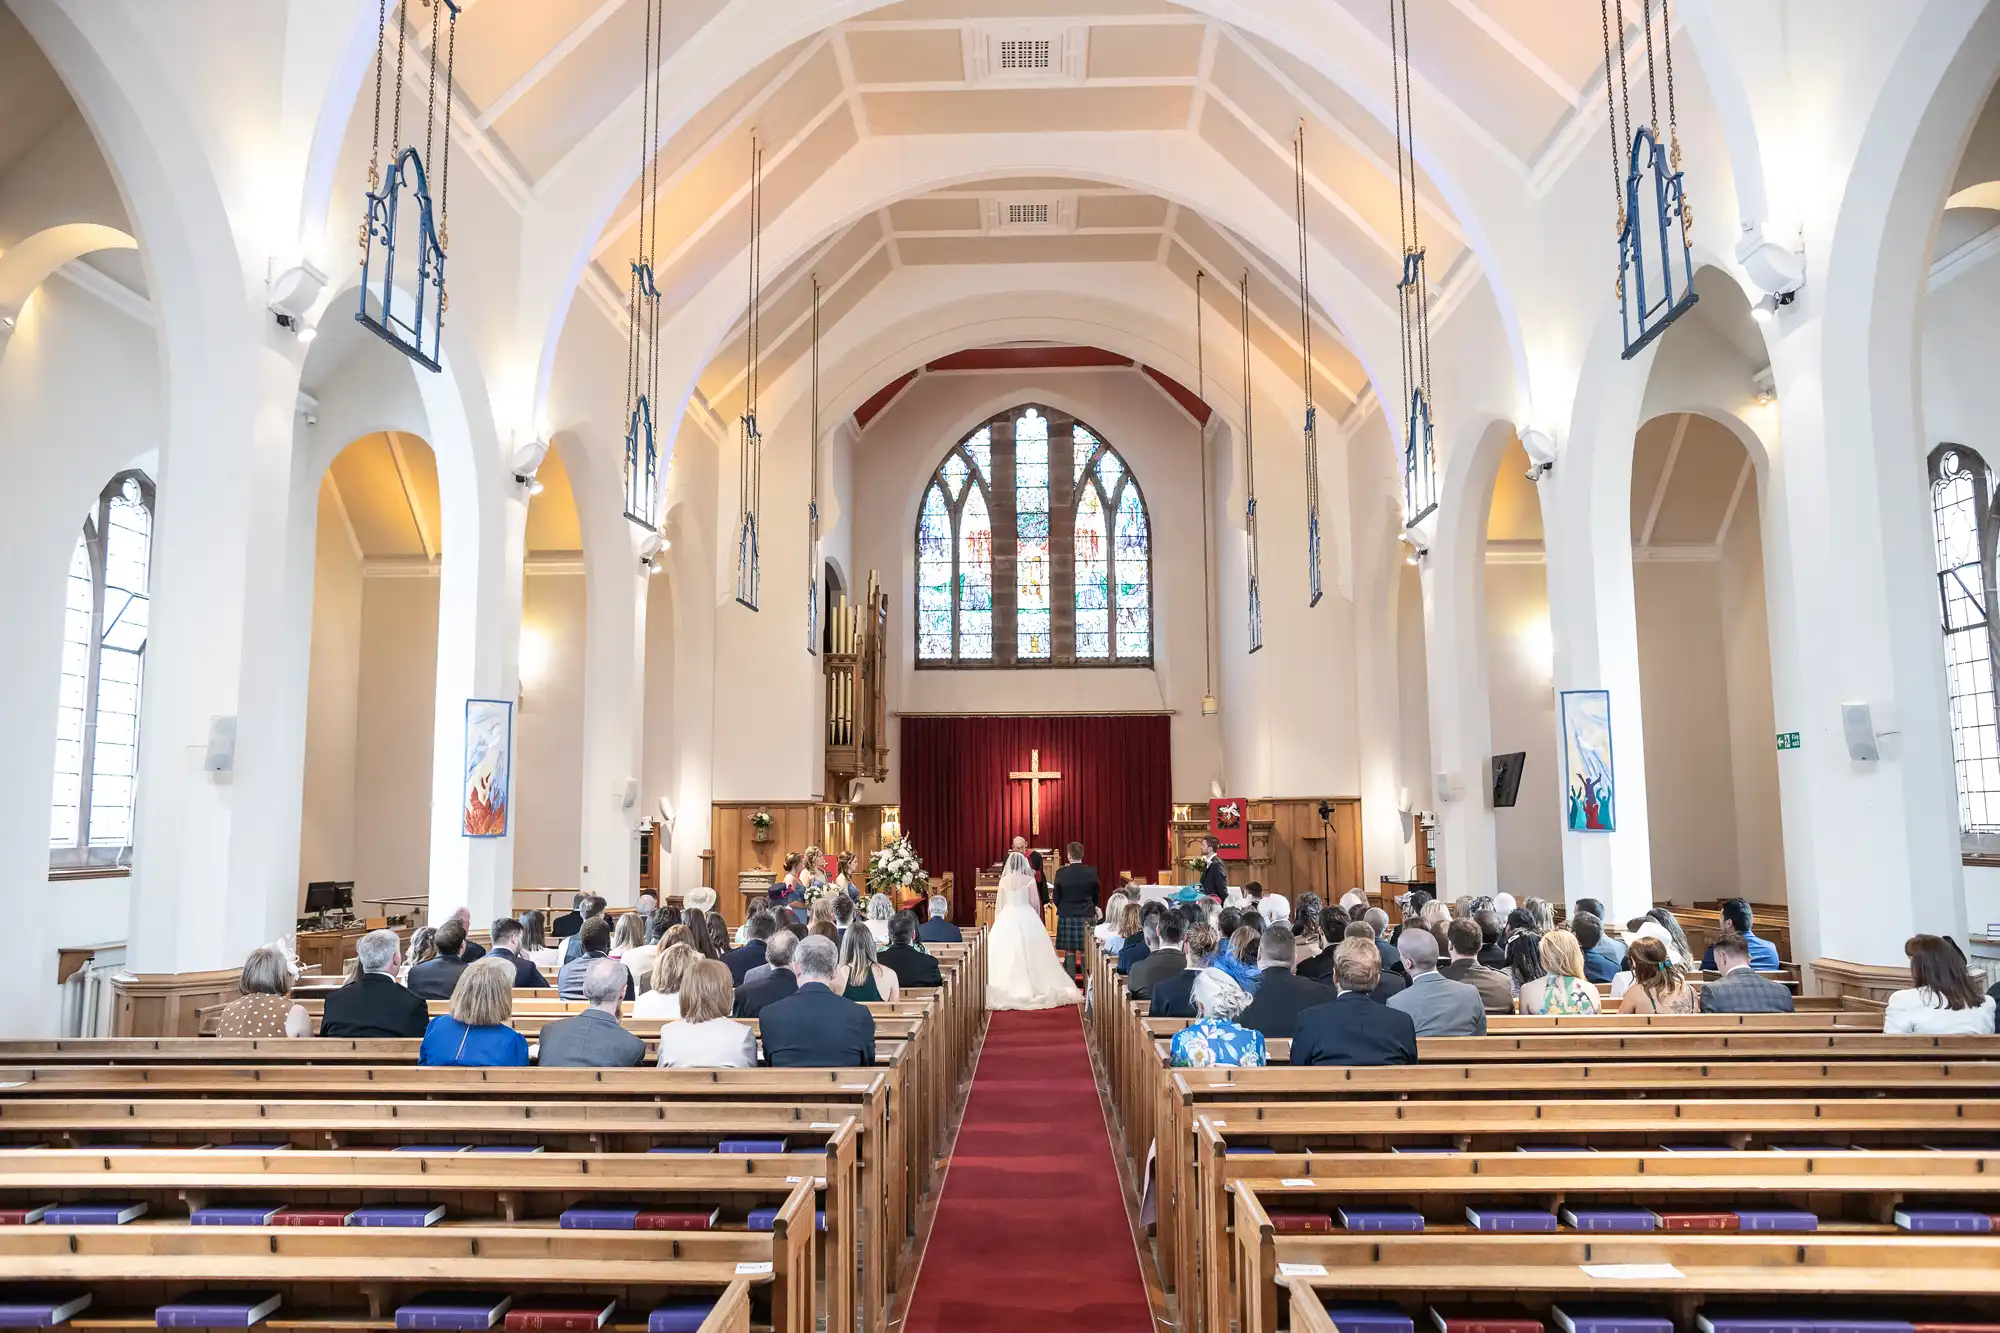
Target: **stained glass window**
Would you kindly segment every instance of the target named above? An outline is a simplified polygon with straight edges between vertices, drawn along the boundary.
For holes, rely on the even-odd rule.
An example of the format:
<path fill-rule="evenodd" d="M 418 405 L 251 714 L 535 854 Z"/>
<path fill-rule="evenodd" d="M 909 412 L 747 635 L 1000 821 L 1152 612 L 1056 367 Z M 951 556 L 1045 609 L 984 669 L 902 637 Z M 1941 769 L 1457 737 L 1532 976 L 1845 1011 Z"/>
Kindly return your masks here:
<path fill-rule="evenodd" d="M 964 442 L 961 447 L 976 467 L 982 480 L 990 485 L 992 481 L 992 451 L 990 427 L 982 427 Z"/>
<path fill-rule="evenodd" d="M 1074 531 L 1076 606 L 1075 651 L 1078 659 L 1101 660 L 1111 656 L 1109 560 L 1110 552 L 1105 508 L 1098 488 L 1093 484 L 1084 486 L 1077 508 Z"/>
<path fill-rule="evenodd" d="M 959 552 L 959 660 L 982 661 L 992 658 L 994 608 L 992 566 L 993 544 L 993 526 L 982 491 L 975 487 L 969 494 L 961 516 Z"/>
<path fill-rule="evenodd" d="M 933 483 L 926 497 L 919 523 L 917 585 L 917 650 L 920 660 L 949 660 L 953 651 L 954 577 L 954 544 L 951 514 L 941 487 Z"/>
<path fill-rule="evenodd" d="M 1015 482 L 1017 562 L 1017 657 L 1022 660 L 1045 660 L 1052 656 L 1052 587 L 1053 569 L 1050 546 L 1050 483 L 1048 421 L 1029 407 L 1015 423 Z"/>
<path fill-rule="evenodd" d="M 1996 542 L 1990 471 L 1975 452 L 1947 444 L 1932 452 L 1930 466 L 1939 609 L 1945 641 L 1949 709 L 1962 832 L 1974 834 L 2000 834 L 2000 721 L 1996 721 L 1992 619 L 1996 587 Z"/>
<path fill-rule="evenodd" d="M 1135 486 L 1124 486 L 1116 513 L 1115 548 L 1116 618 L 1116 652 L 1119 659 L 1143 658 L 1150 655 L 1151 637 L 1150 614 L 1150 569 L 1148 519 Z"/>
<path fill-rule="evenodd" d="M 126 864 L 132 844 L 138 768 L 138 725 L 148 631 L 152 486 L 142 474 L 128 473 L 114 480 L 100 496 L 96 510 L 85 523 L 66 579 L 63 653 L 51 813 L 51 864 L 57 868 Z"/>
<path fill-rule="evenodd" d="M 927 489 L 917 529 L 917 644 L 919 665 L 1151 665 L 1150 526 L 1143 498 L 1123 460 L 1098 434 L 1063 413 L 1025 404 L 991 418 L 948 452 Z"/>

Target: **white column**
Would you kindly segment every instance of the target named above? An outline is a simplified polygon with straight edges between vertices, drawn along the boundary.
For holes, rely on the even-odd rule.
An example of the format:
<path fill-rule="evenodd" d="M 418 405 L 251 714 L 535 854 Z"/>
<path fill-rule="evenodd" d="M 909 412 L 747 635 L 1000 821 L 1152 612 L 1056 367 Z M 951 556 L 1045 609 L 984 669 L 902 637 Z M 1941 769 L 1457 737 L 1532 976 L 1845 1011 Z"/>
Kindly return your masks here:
<path fill-rule="evenodd" d="M 435 923 L 460 906 L 469 908 L 475 928 L 512 907 L 514 814 L 511 810 L 507 837 L 467 838 L 463 830 L 463 779 L 466 707 L 472 698 L 518 701 L 526 514 L 525 496 L 511 483 L 486 405 L 485 390 L 469 367 L 452 367 L 448 351 L 445 374 L 418 376 L 439 473 L 444 545 L 440 576 L 430 844 L 429 919 Z M 513 773 L 510 797 L 519 790 L 518 775 Z"/>
<path fill-rule="evenodd" d="M 1903 939 L 1918 930 L 1965 936 L 1956 795 L 1921 442 L 1910 427 L 1884 437 L 1871 423 L 1866 389 L 1836 383 L 1843 357 L 1827 324 L 1808 313 L 1772 342 L 1782 434 L 1764 507 L 1776 727 L 1801 734 L 1801 747 L 1779 756 L 1788 889 L 1797 955 L 1892 966 L 1901 964 Z M 1868 705 L 1882 756 L 1872 763 L 1851 758 L 1845 741 L 1841 710 L 1849 702 Z"/>
<path fill-rule="evenodd" d="M 586 538 L 586 616 L 584 725 L 582 775 L 582 886 L 618 907 L 637 901 L 636 824 L 650 813 L 636 804 L 626 809 L 619 794 L 627 779 L 638 779 L 642 768 L 646 605 L 649 580 L 633 547 L 641 530 L 621 518 L 617 530 L 606 532 L 595 549 Z"/>
<path fill-rule="evenodd" d="M 1569 905 L 1582 896 L 1601 899 L 1615 920 L 1628 920 L 1653 906 L 1647 795 L 1631 546 L 1630 497 L 1632 459 L 1641 401 L 1652 358 L 1650 351 L 1631 361 L 1616 360 L 1616 349 L 1599 346 L 1586 366 L 1568 439 L 1553 470 L 1538 482 L 1543 515 L 1556 691 L 1606 689 L 1610 695 L 1615 832 L 1562 832 L 1563 891 Z M 1556 739 L 1556 780 L 1567 788 L 1560 734 Z"/>
<path fill-rule="evenodd" d="M 1491 895 L 1510 886 L 1498 884 L 1495 821 L 1486 792 L 1492 743 L 1482 626 L 1484 513 L 1475 538 L 1460 522 L 1438 532 L 1437 544 L 1420 558 L 1420 579 L 1424 595 L 1426 670 L 1433 772 L 1411 783 L 1417 808 L 1435 811 L 1438 885 L 1447 897 Z"/>
<path fill-rule="evenodd" d="M 303 745 L 304 659 L 310 635 L 310 598 L 296 599 L 295 544 L 287 534 L 298 370 L 289 350 L 260 335 L 249 311 L 214 322 L 210 354 L 174 382 L 173 420 L 161 470 L 153 551 L 153 601 L 144 693 L 135 856 L 146 886 L 133 902 L 128 959 L 134 972 L 182 972 L 234 966 L 255 946 L 292 931 Z M 203 768 L 212 721 L 234 719 L 236 742 L 232 770 L 212 774 Z"/>

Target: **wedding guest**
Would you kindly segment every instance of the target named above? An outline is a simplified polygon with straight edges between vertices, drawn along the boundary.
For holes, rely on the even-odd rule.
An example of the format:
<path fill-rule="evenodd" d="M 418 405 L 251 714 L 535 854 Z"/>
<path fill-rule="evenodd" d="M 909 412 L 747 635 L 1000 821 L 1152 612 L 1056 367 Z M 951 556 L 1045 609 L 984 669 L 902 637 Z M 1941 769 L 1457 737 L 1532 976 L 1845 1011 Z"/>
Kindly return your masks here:
<path fill-rule="evenodd" d="M 933 895 L 928 901 L 928 918 L 919 929 L 919 936 L 925 943 L 962 943 L 963 937 L 961 929 L 951 921 L 950 902 L 946 897 Z"/>
<path fill-rule="evenodd" d="M 628 950 L 620 960 L 627 966 L 640 993 L 648 989 L 660 949 L 660 941 L 676 921 L 668 916 L 668 909 L 656 909 L 648 919 L 645 929 L 645 942 L 635 948 Z"/>
<path fill-rule="evenodd" d="M 1593 914 L 1579 911 L 1572 919 L 1572 930 L 1583 953 L 1584 973 L 1586 979 L 1594 983 L 1612 982 L 1620 968 L 1615 951 L 1602 947 L 1608 938 L 1603 931 L 1601 920 Z"/>
<path fill-rule="evenodd" d="M 877 951 L 872 933 L 866 930 L 850 930 L 842 939 L 833 989 L 847 999 L 862 1002 L 894 1002 L 900 998 L 900 984 L 895 973 L 877 961 Z"/>
<path fill-rule="evenodd" d="M 1372 938 L 1347 938 L 1335 951 L 1337 996 L 1332 1002 L 1310 1008 L 1299 1015 L 1290 1052 L 1290 1063 L 1295 1066 L 1324 1065 L 1384 1065 L 1417 1063 L 1418 1055 L 1415 1025 L 1410 1016 L 1374 999 L 1381 977 L 1380 954 Z"/>
<path fill-rule="evenodd" d="M 504 962 L 488 958 L 466 967 L 452 995 L 450 1012 L 431 1019 L 420 1047 L 419 1064 L 427 1066 L 526 1066 L 529 1062 L 528 1042 L 511 1025 L 514 969 Z"/>
<path fill-rule="evenodd" d="M 1519 1013 L 1535 1015 L 1568 1015 L 1596 1014 L 1602 1011 L 1596 987 L 1585 978 L 1582 953 L 1575 935 L 1567 929 L 1555 928 L 1542 935 L 1539 942 L 1539 959 L 1544 975 L 1522 982 L 1519 996 Z"/>
<path fill-rule="evenodd" d="M 1618 1012 L 1629 1014 L 1693 1014 L 1699 1012 L 1698 995 L 1687 981 L 1685 970 L 1673 962 L 1664 941 L 1642 936 L 1630 944 L 1627 955 L 1632 983 L 1623 993 Z"/>
<path fill-rule="evenodd" d="M 407 984 L 412 992 L 427 1000 L 450 998 L 461 975 L 471 962 L 464 957 L 466 934 L 463 925 L 454 918 L 448 918 L 437 930 L 432 940 L 435 956 L 411 967 Z M 511 976 L 514 970 L 510 964 L 509 971 Z"/>
<path fill-rule="evenodd" d="M 602 920 L 608 904 L 603 897 L 595 894 L 584 894 L 580 900 L 579 909 L 583 922 L 595 919 Z M 576 931 L 565 941 L 561 956 L 561 964 L 566 965 L 580 955 L 581 947 L 578 938 L 583 930 L 580 923 Z M 607 945 L 609 938 L 609 921 L 606 929 Z"/>
<path fill-rule="evenodd" d="M 899 988 L 916 987 L 939 987 L 944 984 L 939 963 L 916 945 L 918 922 L 913 912 L 898 912 L 889 923 L 890 944 L 878 954 L 878 964 L 888 969 L 896 976 Z"/>
<path fill-rule="evenodd" d="M 746 978 L 746 984 L 734 993 L 733 1015 L 738 1018 L 757 1018 L 766 1005 L 791 996 L 797 991 L 796 951 L 804 938 L 789 931 L 779 931 L 770 940 L 767 950 L 767 964 Z"/>
<path fill-rule="evenodd" d="M 685 927 L 674 927 L 657 955 L 648 989 L 634 1001 L 633 1018 L 674 1020 L 680 1013 L 679 991 L 689 970 L 701 957 L 685 940 Z M 683 932 L 681 938 L 673 938 L 675 932 Z"/>
<path fill-rule="evenodd" d="M 494 921 L 488 929 L 492 947 L 489 956 L 507 961 L 515 970 L 515 984 L 517 988 L 546 988 L 549 983 L 534 963 L 523 955 L 521 944 L 523 928 L 521 923 L 510 918 L 501 918 Z"/>
<path fill-rule="evenodd" d="M 610 957 L 622 961 L 627 953 L 643 946 L 645 938 L 645 927 L 644 922 L 637 911 L 629 911 L 619 915 L 613 934 Z"/>
<path fill-rule="evenodd" d="M 366 933 L 356 944 L 358 971 L 354 978 L 325 998 L 320 1028 L 321 1036 L 347 1038 L 421 1038 L 429 1022 L 428 1005 L 396 981 L 401 943 L 393 930 L 382 929 Z"/>
<path fill-rule="evenodd" d="M 559 969 L 557 983 L 559 997 L 565 1000 L 584 1000 L 584 978 L 592 961 L 609 958 L 610 928 L 601 913 L 587 916 L 575 939 L 579 947 L 578 954 Z M 628 971 L 624 988 L 624 999 L 635 999 L 636 990 Z"/>
<path fill-rule="evenodd" d="M 1267 1062 L 1265 1035 L 1242 1025 L 1236 1020 L 1250 1005 L 1252 997 L 1224 973 L 1212 968 L 1198 972 L 1192 986 L 1192 1000 L 1198 1020 L 1174 1035 L 1171 1044 L 1171 1062 L 1174 1067 L 1191 1068 L 1222 1067 L 1263 1067 Z"/>
<path fill-rule="evenodd" d="M 876 892 L 867 899 L 867 928 L 878 948 L 887 943 L 889 922 L 895 913 L 895 907 L 888 895 Z"/>
<path fill-rule="evenodd" d="M 757 1040 L 751 1028 L 731 1018 L 734 996 L 727 967 L 716 960 L 697 960 L 681 984 L 682 1015 L 662 1027 L 658 1043 L 658 1068 L 754 1068 L 757 1063 Z"/>
<path fill-rule="evenodd" d="M 217 1013 L 217 1036 L 227 1038 L 311 1037 L 313 1024 L 304 1007 L 289 998 L 297 972 L 286 950 L 276 945 L 264 945 L 250 952 L 239 976 L 240 995 Z"/>
<path fill-rule="evenodd" d="M 1448 930 L 1449 964 L 1440 970 L 1447 979 L 1470 985 L 1479 993 L 1485 1013 L 1512 1013 L 1514 1005 L 1514 993 L 1508 975 L 1484 965 L 1479 959 L 1484 937 L 1480 927 L 1475 920 L 1461 919 L 1452 923 Z"/>
<path fill-rule="evenodd" d="M 1743 941 L 1749 952 L 1750 965 L 1754 971 L 1765 972 L 1775 971 L 1782 965 L 1775 944 L 1753 934 L 1753 910 L 1746 899 L 1732 897 L 1720 903 L 1719 923 L 1725 929 L 1734 931 Z M 1712 948 L 1702 960 L 1703 971 L 1714 970 L 1716 966 Z"/>
<path fill-rule="evenodd" d="M 727 952 L 721 960 L 728 968 L 734 985 L 741 985 L 750 969 L 764 964 L 768 942 L 777 929 L 777 919 L 769 910 L 759 910 L 752 915 L 746 923 L 748 938 L 746 943 Z"/>
<path fill-rule="evenodd" d="M 830 988 L 839 964 L 833 943 L 814 937 L 800 943 L 794 961 L 800 987 L 794 995 L 765 1006 L 759 1017 L 766 1060 L 772 1067 L 866 1067 L 875 1064 L 875 1029 L 872 1015 L 865 1005 L 845 999 Z"/>
<path fill-rule="evenodd" d="M 1112 893 L 1105 905 L 1103 921 L 1095 927 L 1093 933 L 1102 951 L 1115 955 L 1122 946 L 1123 938 L 1121 927 L 1124 911 L 1130 900 L 1123 890 Z"/>
<path fill-rule="evenodd" d="M 1796 1005 L 1788 987 L 1759 974 L 1750 966 L 1749 946 L 1732 930 L 1725 930 L 1712 944 L 1714 960 L 1722 975 L 1715 980 L 1705 983 L 1701 992 L 1701 1011 L 1705 1013 L 1748 1013 L 1793 1012 Z"/>
<path fill-rule="evenodd" d="M 1886 1003 L 1884 1032 L 1894 1034 L 1951 1035 L 1993 1035 L 1996 1025 L 1996 1001 L 1970 972 L 1965 958 L 1952 939 L 1920 933 L 1907 940 L 1905 946 L 1913 987 L 1893 992 Z"/>
<path fill-rule="evenodd" d="M 1144 933 L 1144 911 L 1139 901 L 1128 901 L 1121 910 L 1117 934 L 1120 942 L 1117 957 L 1117 970 L 1121 975 L 1129 974 L 1131 967 L 1144 958 L 1150 949 Z"/>
<path fill-rule="evenodd" d="M 1180 973 L 1157 982 L 1151 987 L 1148 1017 L 1197 1017 L 1192 998 L 1192 988 L 1200 973 L 1211 966 L 1220 945 L 1220 938 L 1212 925 L 1200 923 L 1188 928 L 1183 943 L 1185 966 Z"/>
<path fill-rule="evenodd" d="M 583 994 L 590 1007 L 579 1013 L 547 1023 L 541 1029 L 536 1063 L 543 1067 L 628 1067 L 644 1063 L 645 1041 L 623 1028 L 618 1016 L 629 976 L 623 963 L 608 957 L 592 961 L 583 978 Z"/>

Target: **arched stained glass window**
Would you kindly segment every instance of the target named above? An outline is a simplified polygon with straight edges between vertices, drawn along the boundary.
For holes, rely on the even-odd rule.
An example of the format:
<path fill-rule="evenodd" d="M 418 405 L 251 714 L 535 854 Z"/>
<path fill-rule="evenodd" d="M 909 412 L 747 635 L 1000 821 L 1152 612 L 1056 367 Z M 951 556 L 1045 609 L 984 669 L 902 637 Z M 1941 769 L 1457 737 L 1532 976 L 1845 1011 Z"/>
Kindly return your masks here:
<path fill-rule="evenodd" d="M 1037 405 L 1022 405 L 990 419 L 946 454 L 926 492 L 917 530 L 917 649 L 919 666 L 986 665 L 1150 665 L 1152 648 L 1150 525 L 1142 493 L 1123 460 L 1097 433 L 1065 414 Z"/>
<path fill-rule="evenodd" d="M 138 726 L 149 618 L 150 549 L 153 489 L 145 475 L 133 471 L 113 479 L 83 526 L 66 581 L 64 637 L 51 814 L 51 868 L 110 867 L 129 863 L 136 801 Z"/>
<path fill-rule="evenodd" d="M 1950 717 L 1962 833 L 1977 835 L 2000 835 L 2000 723 L 1996 723 L 1993 613 L 1996 597 L 1996 553 L 2000 553 L 1992 505 L 1992 477 L 1984 461 L 1975 451 L 1947 443 L 1934 450 L 1929 459 L 1940 619 L 1944 637 Z"/>

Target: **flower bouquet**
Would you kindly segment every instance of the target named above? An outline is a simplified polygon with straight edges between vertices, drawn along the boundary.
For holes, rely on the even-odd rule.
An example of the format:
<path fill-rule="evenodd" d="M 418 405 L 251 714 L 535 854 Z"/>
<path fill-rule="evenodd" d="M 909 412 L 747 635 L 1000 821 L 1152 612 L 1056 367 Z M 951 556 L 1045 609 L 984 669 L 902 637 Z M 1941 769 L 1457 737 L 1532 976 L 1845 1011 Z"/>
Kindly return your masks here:
<path fill-rule="evenodd" d="M 871 892 L 886 894 L 899 909 L 910 908 L 925 897 L 928 886 L 928 877 L 908 839 L 900 837 L 892 840 L 870 855 L 866 881 Z"/>

